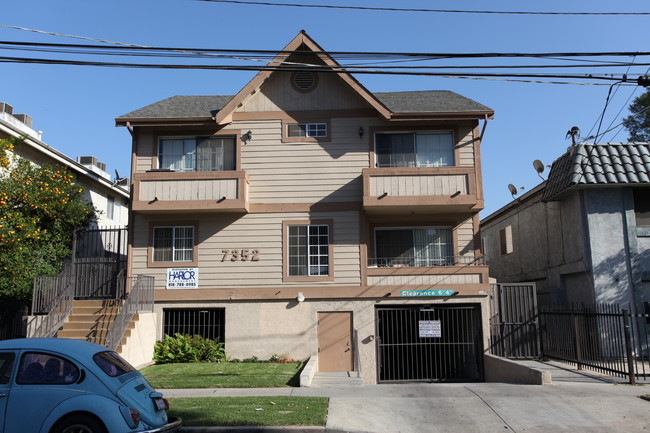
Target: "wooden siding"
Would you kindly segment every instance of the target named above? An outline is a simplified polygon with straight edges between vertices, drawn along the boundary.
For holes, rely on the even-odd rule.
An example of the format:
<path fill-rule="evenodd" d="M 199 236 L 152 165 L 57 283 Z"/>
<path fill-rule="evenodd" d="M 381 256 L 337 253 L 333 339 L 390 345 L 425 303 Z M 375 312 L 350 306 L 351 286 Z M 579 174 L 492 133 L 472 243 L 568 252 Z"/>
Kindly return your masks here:
<path fill-rule="evenodd" d="M 442 195 L 449 196 L 459 191 L 464 195 L 468 194 L 469 190 L 468 185 L 468 176 L 464 175 L 418 175 L 414 176 L 402 175 L 395 176 L 374 176 L 370 177 L 370 195 L 375 196 L 379 196 L 385 193 L 391 196 L 438 196 Z"/>
<path fill-rule="evenodd" d="M 352 91 L 344 81 L 334 74 L 322 73 L 318 74 L 319 83 L 313 91 L 306 93 L 296 91 L 290 83 L 292 73 L 276 73 L 271 76 L 267 82 L 263 84 L 260 90 L 249 97 L 242 106 L 238 108 L 236 112 L 256 112 L 306 110 L 327 110 L 367 108 L 370 106 L 356 92 Z"/>
<path fill-rule="evenodd" d="M 470 257 L 474 256 L 475 252 L 474 237 L 474 226 L 472 218 L 468 218 L 457 226 L 456 231 L 457 240 L 458 244 L 458 256 Z"/>
<path fill-rule="evenodd" d="M 462 166 L 474 166 L 475 164 L 474 144 L 473 125 L 459 125 L 459 138 L 457 147 L 458 149 L 458 158 L 457 165 Z"/>
<path fill-rule="evenodd" d="M 140 130 L 137 142 L 137 146 L 135 160 L 136 160 L 135 169 L 138 174 L 157 167 L 153 167 L 154 150 L 158 148 L 153 144 L 153 135 L 151 131 L 144 130 Z"/>
<path fill-rule="evenodd" d="M 431 286 L 431 288 L 442 288 L 446 285 L 473 284 L 478 284 L 482 283 L 481 274 L 477 274 L 465 273 L 467 274 L 443 275 L 400 275 L 368 276 L 368 285 L 405 286 Z M 432 287 L 436 285 L 441 287 Z"/>
<path fill-rule="evenodd" d="M 312 213 L 287 213 L 249 214 L 242 217 L 230 216 L 198 219 L 199 233 L 199 249 L 198 256 L 199 280 L 201 289 L 247 287 L 310 286 L 337 285 L 358 286 L 361 282 L 359 238 L 359 217 L 357 212 L 314 212 Z M 330 282 L 283 282 L 282 271 L 284 263 L 282 255 L 282 221 L 301 221 L 309 220 L 332 220 L 333 224 L 331 236 L 334 244 L 333 263 L 334 280 Z M 149 242 L 147 230 L 135 230 L 134 234 L 133 263 L 133 273 L 154 275 L 156 279 L 156 288 L 165 288 L 165 268 L 147 268 L 147 247 Z M 259 261 L 231 261 L 232 255 L 228 255 L 225 260 L 223 250 L 248 250 L 250 256 L 253 250 L 259 250 Z M 135 215 L 135 227 L 147 227 L 150 221 L 139 215 Z M 174 264 L 170 262 L 169 267 L 183 267 L 182 263 Z"/>
<path fill-rule="evenodd" d="M 150 201 L 156 198 L 161 201 L 198 200 L 217 200 L 223 197 L 227 199 L 238 199 L 238 179 L 196 179 L 194 180 L 162 180 L 140 181 L 140 191 L 138 199 L 142 201 Z"/>
<path fill-rule="evenodd" d="M 359 126 L 363 119 L 331 119 L 331 141 L 316 143 L 281 143 L 282 124 L 280 120 L 237 122 L 236 127 L 242 130 L 251 130 L 253 138 L 248 144 L 242 145 L 242 169 L 246 171 L 250 179 L 250 203 L 303 203 L 326 202 L 346 202 L 361 201 L 362 195 L 361 170 L 369 166 L 368 145 L 366 140 L 359 139 L 358 132 Z"/>

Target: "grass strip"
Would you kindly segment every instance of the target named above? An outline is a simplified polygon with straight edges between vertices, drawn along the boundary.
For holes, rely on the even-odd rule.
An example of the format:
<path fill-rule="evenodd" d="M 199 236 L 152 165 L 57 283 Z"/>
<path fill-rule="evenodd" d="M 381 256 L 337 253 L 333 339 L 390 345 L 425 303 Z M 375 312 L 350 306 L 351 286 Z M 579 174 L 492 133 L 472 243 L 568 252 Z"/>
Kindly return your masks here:
<path fill-rule="evenodd" d="M 174 388 L 267 388 L 299 386 L 299 376 L 303 365 L 299 363 L 184 363 L 155 365 L 144 368 L 140 371 L 155 389 Z"/>
<path fill-rule="evenodd" d="M 184 426 L 325 426 L 328 408 L 328 399 L 323 397 L 302 397 L 275 396 L 271 397 L 217 397 L 195 398 L 171 398 L 169 416 L 182 417 Z"/>

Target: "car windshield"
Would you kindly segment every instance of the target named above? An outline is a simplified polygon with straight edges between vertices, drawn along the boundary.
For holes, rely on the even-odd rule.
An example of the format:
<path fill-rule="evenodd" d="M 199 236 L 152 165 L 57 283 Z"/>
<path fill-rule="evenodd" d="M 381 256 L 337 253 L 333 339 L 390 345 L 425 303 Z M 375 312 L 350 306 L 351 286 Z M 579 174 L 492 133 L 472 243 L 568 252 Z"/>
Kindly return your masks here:
<path fill-rule="evenodd" d="M 136 371 L 134 367 L 116 353 L 114 352 L 107 351 L 95 354 L 93 358 L 95 362 L 108 376 L 115 377 L 131 372 Z"/>

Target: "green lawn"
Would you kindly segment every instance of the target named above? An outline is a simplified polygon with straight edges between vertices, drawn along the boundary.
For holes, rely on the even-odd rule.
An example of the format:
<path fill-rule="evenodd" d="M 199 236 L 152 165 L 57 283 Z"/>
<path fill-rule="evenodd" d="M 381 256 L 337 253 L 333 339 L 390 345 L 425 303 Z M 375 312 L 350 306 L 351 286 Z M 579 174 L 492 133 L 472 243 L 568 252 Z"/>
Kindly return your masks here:
<path fill-rule="evenodd" d="M 187 363 L 155 365 L 144 368 L 141 372 L 154 388 L 261 388 L 299 386 L 299 375 L 303 365 L 299 363 L 227 363 Z"/>
<path fill-rule="evenodd" d="M 325 426 L 328 407 L 328 399 L 321 397 L 297 397 L 275 396 L 273 397 L 220 397 L 198 398 L 178 398 L 170 399 L 170 407 L 169 416 L 182 417 L 184 426 L 286 426 L 293 425 L 316 426 Z"/>

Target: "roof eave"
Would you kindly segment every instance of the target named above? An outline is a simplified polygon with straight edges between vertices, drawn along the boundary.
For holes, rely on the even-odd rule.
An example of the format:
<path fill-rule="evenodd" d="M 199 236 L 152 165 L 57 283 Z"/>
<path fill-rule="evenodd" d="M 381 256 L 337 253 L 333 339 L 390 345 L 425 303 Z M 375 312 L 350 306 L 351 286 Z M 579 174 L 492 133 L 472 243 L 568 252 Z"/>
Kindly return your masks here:
<path fill-rule="evenodd" d="M 494 115 L 494 111 L 472 111 L 470 112 L 393 112 L 390 116 L 390 120 L 449 120 L 486 119 L 493 119 Z"/>
<path fill-rule="evenodd" d="M 115 118 L 116 127 L 137 126 L 208 126 L 216 124 L 213 117 L 199 117 L 177 118 Z"/>

